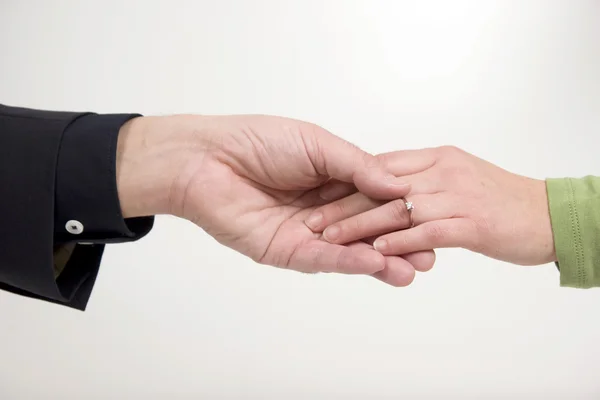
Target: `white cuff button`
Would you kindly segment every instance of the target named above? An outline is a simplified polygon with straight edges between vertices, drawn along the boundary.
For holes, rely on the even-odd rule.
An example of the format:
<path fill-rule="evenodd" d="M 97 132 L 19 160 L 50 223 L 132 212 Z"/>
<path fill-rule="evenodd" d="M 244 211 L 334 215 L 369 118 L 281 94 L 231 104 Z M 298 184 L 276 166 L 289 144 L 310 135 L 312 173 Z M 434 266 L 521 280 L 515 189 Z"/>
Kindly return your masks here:
<path fill-rule="evenodd" d="M 76 220 L 70 220 L 66 223 L 65 227 L 68 232 L 72 234 L 77 235 L 82 233 L 84 229 L 84 227 L 82 223 Z"/>

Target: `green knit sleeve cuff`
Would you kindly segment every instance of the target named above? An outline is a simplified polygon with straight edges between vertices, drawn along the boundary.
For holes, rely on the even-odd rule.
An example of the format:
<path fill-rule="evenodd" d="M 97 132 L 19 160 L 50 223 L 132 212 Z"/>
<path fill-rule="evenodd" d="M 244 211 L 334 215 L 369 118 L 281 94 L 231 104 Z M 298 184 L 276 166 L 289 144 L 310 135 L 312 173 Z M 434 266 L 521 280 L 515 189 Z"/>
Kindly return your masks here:
<path fill-rule="evenodd" d="M 565 287 L 588 288 L 600 286 L 600 177 L 589 176 L 579 179 L 568 178 L 558 179 L 547 179 L 546 182 L 551 220 L 557 258 L 560 271 L 560 285 Z"/>

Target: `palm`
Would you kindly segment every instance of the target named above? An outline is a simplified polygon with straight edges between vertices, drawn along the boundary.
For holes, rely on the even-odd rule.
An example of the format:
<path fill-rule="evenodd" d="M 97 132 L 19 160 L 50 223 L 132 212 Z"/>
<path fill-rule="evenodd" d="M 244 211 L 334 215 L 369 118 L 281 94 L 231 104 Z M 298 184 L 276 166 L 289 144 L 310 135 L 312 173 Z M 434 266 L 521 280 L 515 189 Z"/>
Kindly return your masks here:
<path fill-rule="evenodd" d="M 319 240 L 319 235 L 312 232 L 303 221 L 316 206 L 323 204 L 314 188 L 320 187 L 328 178 L 317 172 L 308 154 L 301 129 L 306 125 L 285 119 L 263 119 L 254 116 L 249 122 L 255 124 L 249 127 L 247 118 L 233 130 L 231 126 L 227 126 L 227 135 L 221 135 L 216 143 L 217 150 L 187 168 L 194 171 L 185 191 L 183 216 L 201 226 L 219 242 L 240 252 L 261 263 L 284 267 L 294 264 L 313 265 L 306 257 L 319 257 L 326 243 Z"/>
<path fill-rule="evenodd" d="M 315 195 L 308 190 L 280 190 L 237 174 L 225 165 L 216 165 L 210 169 L 216 172 L 210 177 L 212 182 L 203 182 L 190 187 L 190 201 L 195 204 L 202 204 L 194 199 L 199 197 L 206 183 L 211 187 L 211 196 L 213 204 L 218 204 L 219 210 L 215 210 L 210 221 L 198 221 L 200 225 L 205 227 L 206 231 L 223 244 L 249 256 L 256 261 L 279 266 L 287 266 L 295 250 L 301 245 L 318 239 L 318 235 L 314 234 L 303 222 L 306 217 L 317 203 Z M 315 181 L 315 187 L 319 185 L 320 181 Z M 199 211 L 198 215 L 208 215 Z"/>

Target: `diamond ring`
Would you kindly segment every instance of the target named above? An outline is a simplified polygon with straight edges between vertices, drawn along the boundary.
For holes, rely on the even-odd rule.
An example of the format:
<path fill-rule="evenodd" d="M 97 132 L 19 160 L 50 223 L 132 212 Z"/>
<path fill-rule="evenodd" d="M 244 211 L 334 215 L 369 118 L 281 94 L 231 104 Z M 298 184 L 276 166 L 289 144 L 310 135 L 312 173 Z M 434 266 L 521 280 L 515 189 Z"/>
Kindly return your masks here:
<path fill-rule="evenodd" d="M 401 199 L 404 203 L 409 216 L 409 227 L 412 228 L 416 225 L 414 225 L 413 214 L 414 206 L 412 202 L 408 201 L 404 198 L 401 198 Z"/>

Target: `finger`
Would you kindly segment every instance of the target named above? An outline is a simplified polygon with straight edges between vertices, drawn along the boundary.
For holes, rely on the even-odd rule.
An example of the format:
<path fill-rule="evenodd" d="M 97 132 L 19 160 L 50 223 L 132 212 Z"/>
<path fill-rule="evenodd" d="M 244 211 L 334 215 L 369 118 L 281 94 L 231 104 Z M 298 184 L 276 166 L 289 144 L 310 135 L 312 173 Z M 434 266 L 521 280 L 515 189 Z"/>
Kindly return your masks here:
<path fill-rule="evenodd" d="M 436 260 L 436 256 L 434 250 L 425 250 L 423 251 L 418 251 L 413 253 L 403 254 L 401 257 L 408 261 L 413 266 L 416 271 L 422 272 L 426 272 L 432 269 L 434 265 Z"/>
<path fill-rule="evenodd" d="M 440 181 L 435 172 L 430 170 L 409 175 L 401 177 L 411 186 L 410 194 L 428 194 L 438 192 L 442 190 Z M 336 180 L 332 180 L 324 185 L 319 190 L 319 195 L 325 202 L 319 201 L 319 203 L 324 204 L 344 198 L 345 196 L 349 196 L 357 192 L 357 188 L 354 184 L 342 182 Z M 375 201 L 371 203 L 381 205 L 381 202 Z"/>
<path fill-rule="evenodd" d="M 388 199 L 402 197 L 410 191 L 410 186 L 395 176 L 385 171 L 378 158 L 365 152 L 359 148 L 315 125 L 310 125 L 312 129 L 302 131 L 303 138 L 308 154 L 315 169 L 320 174 L 345 182 L 351 182 L 355 184 L 358 190 L 373 198 Z"/>
<path fill-rule="evenodd" d="M 392 286 L 399 287 L 406 287 L 414 281 L 415 275 L 415 269 L 408 261 L 401 257 L 389 256 L 385 258 L 386 261 L 386 265 L 384 269 L 372 275 L 373 277 Z"/>
<path fill-rule="evenodd" d="M 372 198 L 384 200 L 394 199 L 405 196 L 410 192 L 411 186 L 400 178 L 398 178 L 393 175 L 387 173 L 379 167 L 360 167 L 354 175 L 353 182 L 359 191 Z"/>
<path fill-rule="evenodd" d="M 424 250 L 422 251 L 418 251 L 414 253 L 403 254 L 400 256 L 410 263 L 416 271 L 423 272 L 427 272 L 432 268 L 435 263 L 435 250 Z M 373 247 L 373 242 L 378 238 L 374 237 L 360 240 L 360 242 L 366 243 L 372 247 Z"/>
<path fill-rule="evenodd" d="M 331 244 L 321 240 L 311 240 L 299 246 L 292 255 L 287 266 L 288 268 L 308 273 L 325 272 L 331 272 L 347 274 L 365 274 L 370 275 L 382 270 L 385 266 L 385 259 L 381 254 L 370 247 L 351 247 Z"/>
<path fill-rule="evenodd" d="M 477 231 L 471 220 L 464 218 L 448 219 L 428 222 L 413 228 L 384 235 L 376 239 L 374 243 L 374 248 L 378 251 L 385 255 L 390 255 L 410 253 L 430 249 L 460 247 L 469 249 L 473 249 L 477 244 Z"/>
<path fill-rule="evenodd" d="M 352 195 L 330 203 L 316 209 L 308 216 L 305 222 L 308 227 L 315 232 L 320 232 L 329 225 L 380 206 L 385 203 L 379 200 L 375 200 L 368 197 L 361 193 L 356 193 Z"/>
<path fill-rule="evenodd" d="M 424 171 L 409 175 L 402 176 L 402 179 L 411 186 L 410 194 L 431 194 L 439 192 L 443 190 L 444 182 L 439 179 L 439 171 L 433 169 L 429 169 Z"/>
<path fill-rule="evenodd" d="M 321 232 L 328 226 L 378 207 L 384 208 L 378 212 L 385 217 L 385 211 L 392 211 L 387 214 L 396 217 L 405 215 L 408 220 L 408 213 L 395 213 L 397 207 L 406 208 L 401 199 L 398 199 L 384 206 L 385 203 L 381 200 L 372 199 L 361 193 L 355 193 L 349 196 L 321 206 L 309 214 L 305 221 L 306 225 L 314 232 Z M 442 199 L 441 193 L 434 193 L 431 198 L 427 197 L 427 202 L 421 201 L 421 195 L 414 203 L 419 203 L 419 209 L 436 209 L 435 203 L 438 203 L 437 208 L 443 207 L 449 210 L 446 214 L 442 213 L 438 208 L 438 212 L 428 214 L 435 215 L 434 219 L 445 219 L 453 216 L 450 211 L 453 209 L 458 209 L 458 201 L 449 201 L 449 199 Z M 408 222 L 404 220 L 395 222 L 393 218 L 384 220 L 388 228 L 375 227 L 370 221 L 367 225 L 371 227 L 372 235 L 381 235 L 396 229 L 400 229 L 408 227 Z M 419 190 L 421 183 L 413 183 L 411 193 L 416 194 L 421 193 L 414 190 Z M 434 184 L 432 180 L 422 176 L 421 182 L 429 182 L 426 184 Z M 431 217 L 427 220 L 423 214 L 420 223 L 431 219 Z M 410 199 L 414 198 L 411 194 Z"/>
<path fill-rule="evenodd" d="M 434 265 L 436 259 L 435 250 L 424 250 L 416 252 L 413 253 L 403 254 L 400 256 L 410 263 L 416 271 L 422 272 L 426 272 L 432 269 Z M 372 246 L 377 237 L 372 237 L 363 239 L 361 241 L 368 244 Z"/>
<path fill-rule="evenodd" d="M 396 256 L 387 256 L 385 259 L 385 266 L 382 270 L 372 274 L 372 276 L 386 283 L 396 287 L 404 287 L 409 285 L 414 280 L 415 274 L 415 268 L 411 263 L 402 257 Z M 363 242 L 355 242 L 348 245 L 348 247 L 358 249 L 358 248 L 367 249 L 372 249 L 372 246 Z"/>
<path fill-rule="evenodd" d="M 322 206 L 331 202 L 351 195 L 357 192 L 355 184 L 342 182 L 335 180 L 330 180 L 326 185 L 309 191 L 302 194 L 289 204 L 304 209 L 317 206 Z M 327 187 L 330 185 L 333 191 L 330 198 L 326 200 L 320 192 L 323 187 Z"/>
<path fill-rule="evenodd" d="M 334 201 L 350 195 L 357 192 L 358 189 L 356 187 L 353 183 L 348 183 L 335 180 L 331 180 L 324 185 L 318 190 L 320 198 L 328 202 Z"/>
<path fill-rule="evenodd" d="M 319 207 L 328 204 L 338 199 L 327 200 L 323 199 L 319 191 L 320 189 L 319 187 L 304 193 L 299 197 L 292 201 L 289 205 L 300 208 L 305 209 L 313 207 Z M 337 183 L 332 185 L 340 185 L 339 198 L 343 198 L 349 195 L 351 195 L 357 191 L 356 187 L 352 184 L 346 183 L 341 183 Z M 352 191 L 349 190 L 353 187 Z"/>
<path fill-rule="evenodd" d="M 435 164 L 436 159 L 434 149 L 423 149 L 421 150 L 406 150 L 380 154 L 375 157 L 380 160 L 383 167 L 386 171 L 398 177 L 406 177 L 408 175 L 414 175 L 427 170 Z M 324 185 L 320 190 L 320 195 L 324 200 L 333 201 L 356 192 L 357 190 L 354 184 L 332 179 Z M 407 183 L 411 183 L 413 194 L 415 191 L 414 182 L 429 182 L 429 179 L 417 179 L 420 177 L 416 176 L 410 179 Z M 425 187 L 418 192 L 427 192 Z"/>
<path fill-rule="evenodd" d="M 397 199 L 381 206 L 334 223 L 327 227 L 323 232 L 324 239 L 331 243 L 348 243 L 366 237 L 385 234 L 397 230 L 410 228 L 411 214 L 408 210 L 407 205 L 403 199 Z M 444 192 L 432 195 L 409 196 L 406 200 L 413 204 L 412 219 L 415 225 L 431 221 L 451 218 L 455 216 L 455 212 L 461 208 L 458 198 Z M 326 226 L 330 223 L 329 214 L 334 214 L 335 219 L 343 213 L 330 204 L 320 208 L 316 218 L 321 218 L 321 223 Z M 343 199 L 332 204 L 341 203 Z"/>
<path fill-rule="evenodd" d="M 377 155 L 386 170 L 396 176 L 402 176 L 415 174 L 426 170 L 430 168 L 435 164 L 437 156 L 435 150 L 436 149 L 428 148 L 426 149 L 393 151 L 395 152 L 384 153 Z"/>

